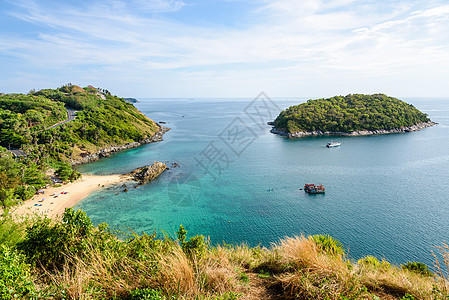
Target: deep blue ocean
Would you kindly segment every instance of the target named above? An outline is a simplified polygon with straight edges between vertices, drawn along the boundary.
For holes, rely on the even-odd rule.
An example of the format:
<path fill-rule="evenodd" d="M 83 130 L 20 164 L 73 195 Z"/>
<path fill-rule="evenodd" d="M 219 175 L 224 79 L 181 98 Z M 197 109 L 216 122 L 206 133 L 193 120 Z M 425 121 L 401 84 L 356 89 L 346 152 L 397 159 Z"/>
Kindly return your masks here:
<path fill-rule="evenodd" d="M 87 212 L 95 224 L 106 222 L 114 229 L 120 230 L 174 235 L 180 224 L 184 225 L 191 235 L 201 234 L 209 236 L 212 244 L 224 242 L 267 246 L 283 237 L 304 234 L 308 235 L 326 233 L 341 241 L 355 260 L 368 254 L 399 264 L 409 261 L 420 261 L 433 266 L 431 251 L 449 239 L 449 99 L 402 98 L 425 113 L 439 125 L 416 132 L 373 136 L 349 137 L 315 137 L 291 140 L 270 133 L 271 126 L 266 125 L 266 121 L 272 121 L 282 109 L 303 102 L 307 99 L 269 99 L 262 97 L 254 101 L 250 99 L 141 99 L 135 106 L 155 121 L 163 121 L 171 129 L 164 137 L 164 141 L 121 152 L 112 157 L 79 167 L 80 172 L 92 174 L 109 174 L 129 172 L 135 168 L 158 161 L 166 162 L 171 168 L 150 184 L 136 188 L 134 183 L 127 183 L 128 193 L 121 185 L 95 192 L 75 206 Z M 323 183 L 327 190 L 324 195 L 309 195 L 300 190 L 306 183 Z M 337 148 L 327 149 L 324 144 L 336 139 L 343 144 Z M 176 162 L 180 167 L 171 167 Z"/>

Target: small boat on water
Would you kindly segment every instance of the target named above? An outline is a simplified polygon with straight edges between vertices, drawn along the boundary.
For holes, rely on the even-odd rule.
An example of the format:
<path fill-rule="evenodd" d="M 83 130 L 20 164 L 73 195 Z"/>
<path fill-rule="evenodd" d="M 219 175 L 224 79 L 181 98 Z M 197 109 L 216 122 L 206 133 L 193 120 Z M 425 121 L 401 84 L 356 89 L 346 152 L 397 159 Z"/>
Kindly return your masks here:
<path fill-rule="evenodd" d="M 322 184 L 318 185 L 312 184 L 305 184 L 304 189 L 305 192 L 311 194 L 318 194 L 325 193 L 326 190 Z"/>
<path fill-rule="evenodd" d="M 332 141 L 334 142 L 330 142 L 326 144 L 326 147 L 330 148 L 333 147 L 337 147 L 341 145 L 341 144 L 340 142 Z"/>

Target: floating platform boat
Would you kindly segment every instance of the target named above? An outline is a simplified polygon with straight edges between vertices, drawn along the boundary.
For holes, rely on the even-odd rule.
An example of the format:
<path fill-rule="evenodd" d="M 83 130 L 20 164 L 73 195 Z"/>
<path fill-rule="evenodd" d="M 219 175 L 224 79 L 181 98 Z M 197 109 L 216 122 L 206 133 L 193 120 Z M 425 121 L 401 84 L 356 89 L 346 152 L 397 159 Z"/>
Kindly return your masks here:
<path fill-rule="evenodd" d="M 334 142 L 330 142 L 326 144 L 326 147 L 331 148 L 333 147 L 337 147 L 341 145 L 341 144 L 340 142 L 332 141 Z"/>
<path fill-rule="evenodd" d="M 305 192 L 311 194 L 318 194 L 325 193 L 326 190 L 322 184 L 318 185 L 312 184 L 305 184 L 304 189 Z"/>

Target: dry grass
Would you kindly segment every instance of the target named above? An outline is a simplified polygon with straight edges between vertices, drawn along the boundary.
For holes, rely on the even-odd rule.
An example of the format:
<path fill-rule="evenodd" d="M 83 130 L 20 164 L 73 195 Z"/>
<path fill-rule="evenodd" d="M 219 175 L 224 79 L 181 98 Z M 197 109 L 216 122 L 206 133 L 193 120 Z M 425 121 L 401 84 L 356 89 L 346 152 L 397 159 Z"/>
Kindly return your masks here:
<path fill-rule="evenodd" d="M 158 285 L 162 290 L 168 293 L 176 292 L 176 294 L 181 294 L 187 297 L 196 294 L 198 290 L 195 284 L 195 275 L 192 266 L 184 252 L 179 247 L 174 249 L 169 254 L 160 255 L 159 259 L 157 279 Z"/>
<path fill-rule="evenodd" d="M 240 299 L 400 299 L 408 293 L 416 299 L 447 299 L 447 281 L 443 278 L 449 268 L 449 247 L 446 243 L 440 248 L 444 261 L 439 267 L 440 277 L 430 277 L 396 267 L 384 261 L 380 262 L 371 256 L 352 263 L 343 254 L 327 253 L 309 237 L 301 236 L 284 238 L 270 249 L 242 246 L 219 246 L 209 249 L 199 258 L 186 255 L 178 244 L 165 241 L 154 244 L 143 242 L 138 255 L 128 249 L 131 245 L 123 244 L 122 248 L 101 249 L 92 241 L 85 257 L 69 257 L 61 271 L 47 274 L 52 286 L 64 291 L 66 299 L 126 299 L 131 290 L 148 288 L 158 290 L 168 297 L 173 296 L 177 299 L 235 299 L 238 294 Z"/>
<path fill-rule="evenodd" d="M 46 272 L 49 279 L 57 289 L 56 294 L 62 296 L 59 298 L 76 299 L 109 299 L 115 297 L 124 297 L 131 291 L 138 288 L 144 288 L 158 285 L 154 276 L 156 272 L 156 260 L 149 258 L 144 260 L 127 254 L 124 249 L 113 248 L 107 249 L 98 247 L 95 240 L 90 240 L 83 255 L 71 257 L 66 257 L 66 261 L 61 270 L 54 272 Z M 115 244 L 120 245 L 121 241 Z"/>
<path fill-rule="evenodd" d="M 444 295 L 449 295 L 449 246 L 445 241 L 442 246 L 436 247 L 439 252 L 440 258 L 434 253 L 432 253 L 433 257 L 434 257 L 435 261 L 436 274 L 438 275 L 438 292 Z M 442 259 L 442 262 L 439 260 Z"/>
<path fill-rule="evenodd" d="M 362 296 L 364 292 L 363 288 L 354 277 L 343 254 L 330 254 L 323 251 L 313 240 L 302 235 L 303 236 L 288 237 L 280 241 L 273 249 L 279 256 L 277 260 L 283 266 L 286 271 L 275 276 L 281 286 L 285 294 L 292 298 L 298 297 L 302 299 L 337 299 L 342 296 L 349 297 L 353 297 Z"/>
<path fill-rule="evenodd" d="M 279 259 L 281 263 L 291 265 L 296 269 L 306 269 L 318 271 L 324 273 L 340 273 L 342 274 L 347 273 L 347 264 L 344 259 L 344 255 L 330 255 L 324 252 L 310 239 L 303 236 L 287 237 L 280 241 L 279 244 L 274 247 L 275 252 L 279 253 L 280 257 Z"/>
<path fill-rule="evenodd" d="M 326 252 L 310 238 L 304 236 L 286 237 L 273 247 L 264 259 L 260 261 L 260 266 L 273 273 L 275 282 L 270 283 L 280 286 L 284 298 L 315 299 L 399 299 L 408 294 L 417 299 L 447 299 L 442 296 L 447 294 L 442 280 L 420 274 L 394 266 L 385 261 L 370 264 L 371 258 L 360 260 L 358 264 L 351 262 L 342 254 L 337 254 Z M 449 271 L 449 246 L 445 245 L 444 264 Z"/>
<path fill-rule="evenodd" d="M 117 297 L 125 297 L 131 291 L 136 289 L 149 288 L 162 291 L 166 295 L 173 295 L 180 299 L 196 299 L 200 297 L 206 299 L 232 292 L 238 293 L 244 290 L 239 281 L 239 270 L 238 266 L 230 262 L 227 251 L 214 250 L 207 253 L 205 257 L 198 259 L 194 258 L 190 259 L 179 246 L 173 245 L 169 251 L 156 251 L 152 253 L 148 253 L 148 257 L 154 256 L 153 260 L 144 260 L 121 256 L 115 251 L 100 250 L 92 247 L 88 252 L 88 257 L 79 257 L 69 258 L 61 271 L 54 273 L 46 272 L 54 286 L 62 287 L 67 299 L 99 299 Z"/>

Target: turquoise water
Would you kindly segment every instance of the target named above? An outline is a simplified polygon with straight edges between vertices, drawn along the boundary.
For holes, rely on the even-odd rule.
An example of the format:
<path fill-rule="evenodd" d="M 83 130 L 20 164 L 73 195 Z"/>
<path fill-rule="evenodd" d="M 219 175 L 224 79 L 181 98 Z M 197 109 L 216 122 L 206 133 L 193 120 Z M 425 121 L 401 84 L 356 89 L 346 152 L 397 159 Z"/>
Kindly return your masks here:
<path fill-rule="evenodd" d="M 270 133 L 270 127 L 263 123 L 273 119 L 268 114 L 277 115 L 280 110 L 304 100 L 276 100 L 274 110 L 266 111 L 263 119 L 249 117 L 244 111 L 252 99 L 142 99 L 136 106 L 155 121 L 165 121 L 171 129 L 164 137 L 164 141 L 121 152 L 109 158 L 80 167 L 80 171 L 93 174 L 125 173 L 139 166 L 150 164 L 155 160 L 179 164 L 180 168 L 171 168 L 153 183 L 137 188 L 128 182 L 129 193 L 122 192 L 123 187 L 115 187 L 95 192 L 75 207 L 85 210 L 95 223 L 107 222 L 114 229 L 174 234 L 182 223 L 191 234 L 202 234 L 210 237 L 212 243 L 228 242 L 267 246 L 285 236 L 327 233 L 340 240 L 349 249 L 350 257 L 359 258 L 369 254 L 395 262 L 419 261 L 432 265 L 431 251 L 449 237 L 449 104 L 448 99 L 404 99 L 426 113 L 440 125 L 413 133 L 358 137 L 339 137 L 342 147 L 330 149 L 325 147 L 330 137 L 320 137 L 289 140 Z M 325 195 L 309 195 L 300 190 L 305 183 L 323 183 L 327 190 Z"/>

